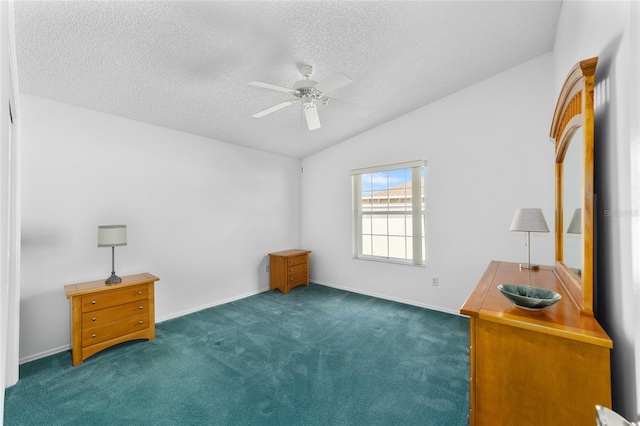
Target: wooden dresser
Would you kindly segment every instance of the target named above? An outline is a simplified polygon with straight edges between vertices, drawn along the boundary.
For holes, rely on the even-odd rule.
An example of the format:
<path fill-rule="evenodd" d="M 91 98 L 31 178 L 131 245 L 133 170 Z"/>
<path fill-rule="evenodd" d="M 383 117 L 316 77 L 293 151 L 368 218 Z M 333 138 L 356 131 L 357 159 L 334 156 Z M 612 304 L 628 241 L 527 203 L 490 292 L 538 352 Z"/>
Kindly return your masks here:
<path fill-rule="evenodd" d="M 81 364 L 84 360 L 100 351 L 122 342 L 139 339 L 154 340 L 155 334 L 154 284 L 160 278 L 148 273 L 124 276 L 120 284 L 112 285 L 106 285 L 104 280 L 100 280 L 64 286 L 67 298 L 71 300 L 72 336 L 72 362 L 74 366 Z"/>
<path fill-rule="evenodd" d="M 270 259 L 270 290 L 280 289 L 283 294 L 287 294 L 289 290 L 297 286 L 309 284 L 309 276 L 308 259 L 311 251 L 294 249 L 273 253 L 269 253 Z"/>
<path fill-rule="evenodd" d="M 611 407 L 610 356 L 612 342 L 593 316 L 581 315 L 580 310 L 555 274 L 553 267 L 543 267 L 538 271 L 520 270 L 517 263 L 493 261 L 461 309 L 460 313 L 470 317 L 470 425 L 507 425 L 528 424 L 551 425 L 595 425 L 595 404 Z M 560 294 L 563 299 L 554 305 L 539 311 L 528 311 L 517 307 L 500 293 L 496 286 L 505 283 L 530 285 L 552 290 Z"/>

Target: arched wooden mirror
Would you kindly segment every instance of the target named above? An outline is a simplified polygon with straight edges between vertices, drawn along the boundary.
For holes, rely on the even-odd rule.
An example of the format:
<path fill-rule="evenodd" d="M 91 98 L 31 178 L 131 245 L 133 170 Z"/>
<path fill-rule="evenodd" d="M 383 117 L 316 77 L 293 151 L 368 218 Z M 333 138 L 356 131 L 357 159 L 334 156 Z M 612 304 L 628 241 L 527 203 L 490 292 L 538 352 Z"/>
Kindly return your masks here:
<path fill-rule="evenodd" d="M 550 135 L 555 141 L 556 165 L 556 208 L 555 237 L 556 257 L 555 272 L 582 314 L 593 316 L 593 256 L 594 250 L 593 239 L 594 191 L 593 184 L 594 144 L 594 88 L 595 72 L 598 58 L 594 57 L 580 62 L 572 68 L 561 90 L 553 117 Z"/>

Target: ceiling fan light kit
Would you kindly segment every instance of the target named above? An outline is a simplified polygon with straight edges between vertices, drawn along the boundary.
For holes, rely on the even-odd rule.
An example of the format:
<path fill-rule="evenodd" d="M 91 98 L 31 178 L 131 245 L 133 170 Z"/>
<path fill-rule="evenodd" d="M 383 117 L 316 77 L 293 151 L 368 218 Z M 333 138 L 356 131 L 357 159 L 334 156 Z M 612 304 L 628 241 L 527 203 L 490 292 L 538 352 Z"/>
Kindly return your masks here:
<path fill-rule="evenodd" d="M 299 70 L 305 79 L 309 79 L 311 76 L 313 72 L 313 67 L 310 65 L 302 65 Z"/>
<path fill-rule="evenodd" d="M 252 115 L 255 118 L 260 118 L 293 104 L 302 100 L 302 108 L 307 124 L 308 130 L 314 130 L 321 127 L 318 111 L 314 100 L 339 111 L 350 113 L 363 118 L 369 115 L 369 110 L 363 107 L 344 101 L 330 97 L 325 96 L 325 94 L 344 86 L 352 82 L 350 78 L 341 73 L 335 73 L 323 80 L 319 82 L 310 79 L 313 71 L 313 67 L 309 65 L 304 65 L 299 69 L 304 78 L 294 83 L 292 88 L 288 88 L 268 83 L 257 81 L 248 82 L 248 84 L 255 86 L 287 93 L 293 94 L 293 99 L 275 105 Z"/>

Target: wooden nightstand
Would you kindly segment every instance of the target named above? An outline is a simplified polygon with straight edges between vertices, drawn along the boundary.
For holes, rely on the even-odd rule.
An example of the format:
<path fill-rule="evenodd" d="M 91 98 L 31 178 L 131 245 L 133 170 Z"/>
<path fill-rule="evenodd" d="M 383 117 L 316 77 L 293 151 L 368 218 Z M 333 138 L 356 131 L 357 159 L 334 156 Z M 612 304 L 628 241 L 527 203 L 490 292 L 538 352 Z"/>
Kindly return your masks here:
<path fill-rule="evenodd" d="M 84 360 L 100 351 L 112 346 L 126 341 L 140 339 L 154 340 L 155 334 L 154 284 L 160 278 L 148 273 L 144 273 L 122 277 L 122 282 L 115 285 L 106 285 L 104 280 L 100 280 L 64 286 L 67 298 L 71 300 L 72 336 L 72 362 L 74 366 L 81 364 Z"/>
<path fill-rule="evenodd" d="M 269 253 L 270 259 L 270 290 L 280 289 L 283 294 L 287 294 L 289 290 L 297 286 L 309 284 L 309 277 L 308 258 L 311 251 L 294 249 L 285 251 L 273 253 Z"/>

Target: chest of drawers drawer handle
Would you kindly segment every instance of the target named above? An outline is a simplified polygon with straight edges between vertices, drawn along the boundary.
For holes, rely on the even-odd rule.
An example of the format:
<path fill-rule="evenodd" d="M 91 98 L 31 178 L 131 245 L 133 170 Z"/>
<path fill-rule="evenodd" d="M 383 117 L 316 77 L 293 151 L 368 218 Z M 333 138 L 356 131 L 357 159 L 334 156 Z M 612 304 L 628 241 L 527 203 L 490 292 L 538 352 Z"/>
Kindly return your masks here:
<path fill-rule="evenodd" d="M 91 302 L 92 305 L 95 305 L 96 303 L 95 299 L 94 301 L 93 299 Z"/>
<path fill-rule="evenodd" d="M 139 321 L 138 324 L 142 325 L 143 323 L 143 321 Z"/>
<path fill-rule="evenodd" d="M 94 334 L 91 335 L 91 338 L 95 338 L 96 336 L 95 332 Z"/>
<path fill-rule="evenodd" d="M 139 306 L 138 309 L 141 310 L 143 309 L 143 306 Z"/>
<path fill-rule="evenodd" d="M 138 291 L 138 295 L 142 295 L 144 293 L 142 291 Z"/>
<path fill-rule="evenodd" d="M 92 317 L 91 320 L 92 321 L 94 322 L 98 319 L 96 317 Z"/>

